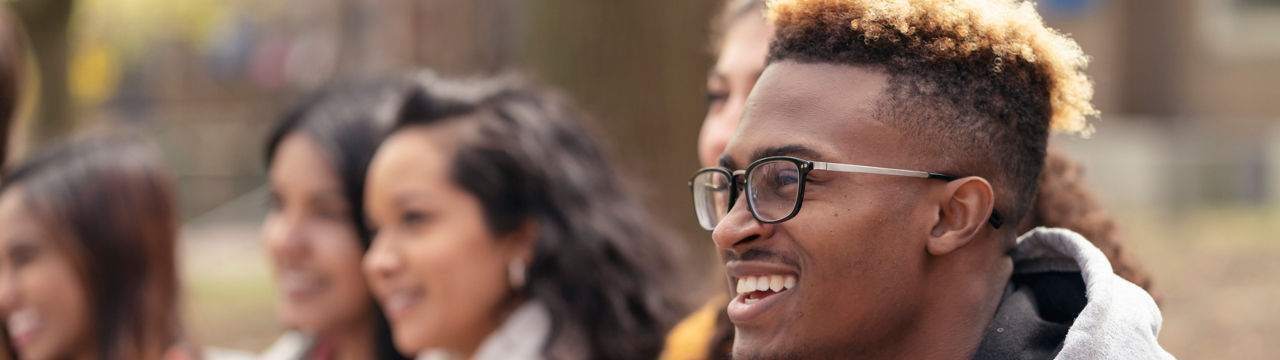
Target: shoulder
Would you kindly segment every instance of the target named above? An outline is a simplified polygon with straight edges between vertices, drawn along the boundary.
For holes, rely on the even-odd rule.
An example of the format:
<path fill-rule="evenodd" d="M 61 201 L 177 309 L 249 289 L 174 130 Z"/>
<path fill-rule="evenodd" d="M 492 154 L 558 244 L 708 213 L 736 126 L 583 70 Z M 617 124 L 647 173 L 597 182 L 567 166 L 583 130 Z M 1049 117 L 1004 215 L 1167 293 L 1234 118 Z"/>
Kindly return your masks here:
<path fill-rule="evenodd" d="M 715 296 L 697 311 L 688 316 L 675 326 L 668 334 L 660 360 L 667 360 L 702 359 L 706 357 L 710 350 L 709 348 L 711 339 L 715 332 L 717 318 L 724 308 L 728 300 L 725 296 Z"/>
<path fill-rule="evenodd" d="M 296 331 L 291 331 L 284 334 L 264 352 L 260 355 L 259 359 L 266 360 L 289 360 L 301 358 L 312 346 L 314 342 L 314 337 L 304 333 Z"/>
<path fill-rule="evenodd" d="M 1070 326 L 1058 357 L 1062 359 L 1140 358 L 1172 359 L 1171 355 L 1162 349 L 1157 340 L 1162 323 L 1161 311 L 1146 291 L 1112 272 L 1111 264 L 1102 252 L 1081 235 L 1066 229 L 1038 228 L 1019 238 L 1017 247 L 1011 255 L 1015 264 L 1014 274 L 1028 274 L 1062 272 L 1078 272 L 1083 284 L 1085 304 Z"/>

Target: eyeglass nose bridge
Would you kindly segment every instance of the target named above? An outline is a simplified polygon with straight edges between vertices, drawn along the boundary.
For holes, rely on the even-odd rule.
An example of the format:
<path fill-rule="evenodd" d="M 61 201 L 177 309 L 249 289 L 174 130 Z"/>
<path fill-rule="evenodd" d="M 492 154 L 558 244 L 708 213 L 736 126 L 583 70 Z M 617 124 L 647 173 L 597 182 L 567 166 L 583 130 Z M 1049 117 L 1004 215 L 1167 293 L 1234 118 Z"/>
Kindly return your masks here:
<path fill-rule="evenodd" d="M 746 170 L 740 169 L 730 172 L 730 195 L 726 212 L 731 211 L 737 203 L 737 198 L 742 195 L 746 194 Z"/>

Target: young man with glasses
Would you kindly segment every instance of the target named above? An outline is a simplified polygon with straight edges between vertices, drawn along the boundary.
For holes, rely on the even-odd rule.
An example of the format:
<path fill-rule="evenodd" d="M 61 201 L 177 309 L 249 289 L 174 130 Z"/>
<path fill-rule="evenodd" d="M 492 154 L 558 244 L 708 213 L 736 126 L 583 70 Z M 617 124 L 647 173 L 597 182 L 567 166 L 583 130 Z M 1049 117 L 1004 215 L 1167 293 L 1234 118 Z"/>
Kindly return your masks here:
<path fill-rule="evenodd" d="M 1114 275 L 1104 255 L 1080 236 L 1065 230 L 1040 229 L 1019 238 L 1014 228 L 1031 206 L 1050 128 L 1067 132 L 1087 131 L 1086 118 L 1097 114 L 1089 102 L 1092 88 L 1082 71 L 1087 60 L 1073 41 L 1046 27 L 1029 3 L 995 0 L 916 1 L 799 0 L 772 2 L 766 13 L 776 29 L 766 69 L 754 87 L 740 125 L 716 168 L 699 170 L 690 181 L 699 223 L 711 231 L 736 297 L 726 309 L 736 329 L 733 358 L 1172 358 L 1156 341 L 1162 319 L 1153 301 L 1142 289 Z"/>

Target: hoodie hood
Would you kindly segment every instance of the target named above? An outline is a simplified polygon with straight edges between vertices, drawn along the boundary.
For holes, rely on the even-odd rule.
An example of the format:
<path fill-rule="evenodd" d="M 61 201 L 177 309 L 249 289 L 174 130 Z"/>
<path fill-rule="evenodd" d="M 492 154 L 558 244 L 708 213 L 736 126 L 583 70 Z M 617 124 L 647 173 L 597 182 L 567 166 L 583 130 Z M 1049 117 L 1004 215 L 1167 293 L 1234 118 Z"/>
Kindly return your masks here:
<path fill-rule="evenodd" d="M 975 358 L 1138 359 L 1174 359 L 1157 342 L 1162 320 L 1158 307 L 1146 291 L 1114 274 L 1110 263 L 1103 253 L 1079 234 L 1065 229 L 1051 228 L 1037 228 L 1019 238 L 1011 256 L 1014 263 L 1014 270 L 1000 305 Z"/>

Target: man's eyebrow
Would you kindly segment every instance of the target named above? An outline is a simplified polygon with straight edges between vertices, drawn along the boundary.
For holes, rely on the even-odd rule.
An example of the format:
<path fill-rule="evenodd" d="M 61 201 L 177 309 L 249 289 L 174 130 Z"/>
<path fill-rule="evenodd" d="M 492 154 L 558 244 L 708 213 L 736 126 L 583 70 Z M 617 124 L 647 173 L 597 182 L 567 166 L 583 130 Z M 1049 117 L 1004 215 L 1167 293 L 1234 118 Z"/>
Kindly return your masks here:
<path fill-rule="evenodd" d="M 790 144 L 781 146 L 764 148 L 756 151 L 752 157 L 752 161 L 765 157 L 780 156 L 791 156 L 803 158 L 807 160 L 821 160 L 822 156 L 818 152 L 799 144 Z"/>
<path fill-rule="evenodd" d="M 822 160 L 823 158 L 818 152 L 802 145 L 794 144 L 779 146 L 769 147 L 758 150 L 750 157 L 751 161 L 766 157 L 777 156 L 791 156 L 803 158 L 807 160 Z M 719 160 L 719 165 L 724 168 L 729 169 L 737 169 L 736 162 L 727 154 L 722 154 Z"/>

